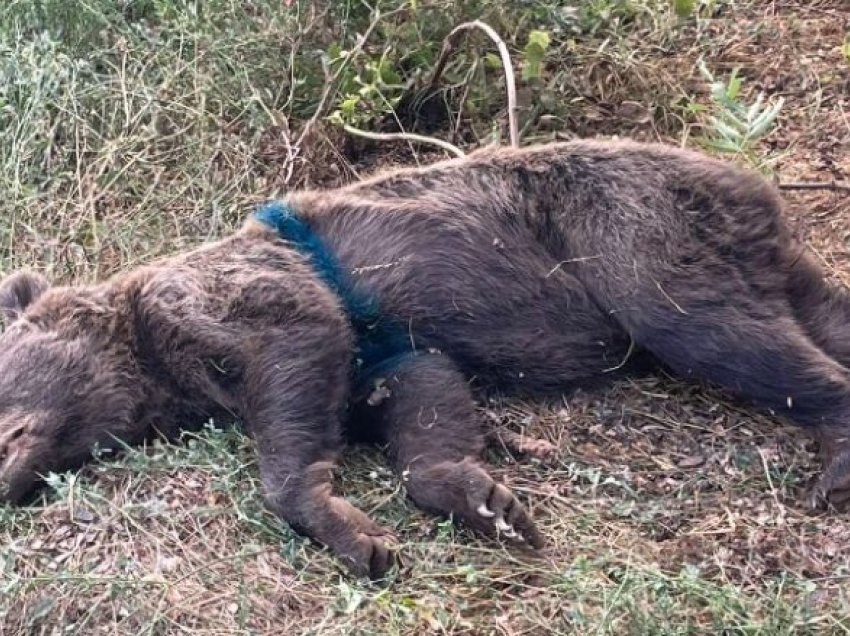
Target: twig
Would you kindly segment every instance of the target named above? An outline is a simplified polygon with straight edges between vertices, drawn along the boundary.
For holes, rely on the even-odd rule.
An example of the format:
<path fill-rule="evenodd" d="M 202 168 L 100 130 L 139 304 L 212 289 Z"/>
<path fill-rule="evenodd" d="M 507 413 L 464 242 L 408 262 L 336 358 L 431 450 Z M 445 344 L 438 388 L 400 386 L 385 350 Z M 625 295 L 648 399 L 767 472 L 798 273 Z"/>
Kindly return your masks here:
<path fill-rule="evenodd" d="M 511 146 L 519 147 L 519 132 L 517 122 L 517 103 L 514 73 L 512 62 L 506 44 L 493 28 L 478 19 L 471 22 L 463 23 L 454 28 L 444 40 L 442 49 L 434 70 L 431 81 L 431 88 L 434 89 L 444 70 L 450 56 L 455 51 L 461 34 L 474 29 L 482 29 L 496 45 L 499 51 L 505 73 L 508 108 L 509 133 Z"/>
<path fill-rule="evenodd" d="M 787 182 L 776 184 L 780 190 L 818 190 L 841 191 L 850 191 L 850 182 L 841 182 L 833 180 L 825 182 Z"/>
<path fill-rule="evenodd" d="M 452 154 L 458 157 L 464 157 L 465 153 L 459 148 L 448 142 L 436 138 L 410 133 L 378 133 L 365 131 L 348 125 L 343 125 L 344 130 L 350 134 L 366 138 L 380 141 L 403 140 L 435 145 Z"/>
<path fill-rule="evenodd" d="M 477 59 L 471 66 L 463 83 L 463 90 L 458 105 L 458 110 L 456 117 L 455 125 L 451 137 L 452 141 L 457 141 L 460 136 L 460 128 L 462 123 L 463 111 L 470 89 L 471 81 L 474 75 L 478 61 Z M 432 85 L 431 91 L 434 90 Z"/>

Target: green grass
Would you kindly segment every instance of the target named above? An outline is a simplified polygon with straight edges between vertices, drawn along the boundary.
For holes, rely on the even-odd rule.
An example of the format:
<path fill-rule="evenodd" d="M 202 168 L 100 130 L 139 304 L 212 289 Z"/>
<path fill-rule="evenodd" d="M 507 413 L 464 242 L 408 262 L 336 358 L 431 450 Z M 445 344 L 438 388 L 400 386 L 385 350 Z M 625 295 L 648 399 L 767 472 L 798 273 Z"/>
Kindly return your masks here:
<path fill-rule="evenodd" d="M 4 269 L 38 260 L 61 277 L 84 279 L 226 232 L 256 200 L 305 183 L 336 181 L 351 175 L 316 170 L 317 164 L 334 161 L 340 165 L 338 126 L 301 148 L 295 147 L 300 127 L 314 112 L 329 76 L 338 78 L 326 114 L 363 126 L 384 119 L 401 96 L 430 71 L 444 34 L 467 15 L 488 18 L 521 48 L 530 29 L 542 27 L 559 37 L 550 52 L 552 64 L 586 32 L 593 34 L 626 21 L 637 30 L 653 29 L 662 1 L 600 3 L 575 11 L 553 4 L 531 2 L 511 12 L 497 3 L 437 1 L 378 5 L 372 11 L 360 2 L 332 2 L 323 7 L 300 1 L 287 8 L 278 0 L 191 2 L 171 0 L 61 2 L 57 0 L 13 0 L 0 17 L 0 214 L 0 266 Z M 451 63 L 444 86 L 450 97 L 464 94 L 461 134 L 470 141 L 491 133 L 488 119 L 503 108 L 500 69 L 484 69 L 490 57 L 478 39 Z M 541 115 L 539 101 L 552 103 L 547 114 L 555 118 L 567 112 L 557 101 L 558 86 L 539 86 L 526 107 L 526 120 Z M 628 53 L 611 48 L 605 56 L 617 62 Z M 358 38 L 365 33 L 370 38 L 358 48 Z M 546 79 L 553 83 L 564 78 L 558 73 Z"/>
<path fill-rule="evenodd" d="M 832 15 L 842 11 L 840 0 L 820 2 L 816 10 L 754 0 L 686 2 L 659 0 L 400 2 L 329 2 L 136 0 L 10 0 L 0 14 L 0 272 L 31 265 L 62 281 L 88 281 L 232 231 L 255 203 L 295 187 L 344 183 L 385 165 L 431 161 L 440 154 L 402 143 L 373 143 L 345 136 L 341 122 L 376 130 L 417 127 L 466 148 L 507 138 L 502 71 L 487 40 L 472 36 L 448 65 L 434 122 L 404 111 L 402 98 L 423 84 L 438 54 L 442 37 L 460 21 L 483 18 L 504 35 L 516 64 L 523 143 L 601 134 L 710 146 L 721 132 L 711 121 L 752 105 L 761 90 L 770 102 L 784 89 L 785 104 L 770 130 L 743 128 L 732 158 L 756 165 L 773 156 L 772 169 L 797 178 L 850 169 L 832 140 L 848 132 L 846 35 Z M 398 533 L 402 566 L 386 588 L 351 579 L 325 550 L 281 525 L 262 505 L 252 442 L 237 431 L 207 428 L 175 445 L 158 445 L 99 460 L 79 473 L 51 476 L 45 497 L 25 508 L 0 507 L 0 634 L 426 634 L 825 634 L 850 632 L 848 588 L 850 527 L 846 515 L 809 513 L 799 502 L 816 465 L 802 437 L 761 414 L 742 410 L 716 394 L 652 378 L 543 406 L 493 404 L 502 424 L 547 438 L 561 449 L 551 466 L 494 452 L 495 472 L 528 502 L 550 545 L 534 560 L 414 509 L 377 449 L 352 449 L 339 476 L 339 490 Z M 829 194 L 791 200 L 794 224 L 839 276 L 850 271 L 843 241 L 847 210 Z M 732 106 L 717 101 L 696 63 L 701 59 L 726 88 L 736 83 Z M 297 142 L 321 101 L 330 77 L 332 89 L 312 135 Z"/>
<path fill-rule="evenodd" d="M 669 521 L 674 498 L 635 486 L 619 488 L 617 468 L 581 468 L 565 460 L 550 466 L 510 466 L 509 457 L 498 456 L 499 471 L 520 491 L 538 502 L 538 519 L 550 538 L 550 549 L 541 559 L 529 559 L 477 540 L 449 523 L 432 520 L 407 504 L 397 480 L 388 474 L 374 451 L 356 450 L 339 484 L 349 497 L 401 533 L 402 570 L 386 588 L 349 579 L 330 555 L 278 523 L 262 506 L 251 441 L 235 431 L 209 428 L 198 434 L 187 434 L 182 444 L 131 450 L 118 460 L 100 460 L 83 472 L 52 477 L 44 500 L 31 508 L 1 510 L 0 525 L 5 539 L 0 554 L 0 605 L 11 633 L 36 633 L 53 625 L 78 634 L 95 628 L 146 633 L 311 633 L 318 634 L 497 633 L 500 623 L 523 633 L 661 634 L 815 634 L 850 631 L 843 613 L 848 601 L 845 591 L 830 599 L 819 598 L 820 582 L 784 570 L 753 578 L 681 561 L 678 548 L 658 549 L 647 530 L 651 524 Z M 741 496 L 767 501 L 766 484 L 757 467 L 747 475 L 758 484 L 724 477 L 725 484 L 742 488 Z M 690 485 L 677 504 L 696 526 L 700 515 L 686 500 L 702 487 Z M 806 531 L 796 512 L 775 531 Z M 767 515 L 774 523 L 785 513 L 776 508 Z M 747 510 L 740 502 L 732 505 L 735 513 Z M 647 473 L 646 467 L 634 466 L 637 474 Z M 745 451 L 730 444 L 735 455 Z M 756 527 L 745 519 L 747 532 Z"/>

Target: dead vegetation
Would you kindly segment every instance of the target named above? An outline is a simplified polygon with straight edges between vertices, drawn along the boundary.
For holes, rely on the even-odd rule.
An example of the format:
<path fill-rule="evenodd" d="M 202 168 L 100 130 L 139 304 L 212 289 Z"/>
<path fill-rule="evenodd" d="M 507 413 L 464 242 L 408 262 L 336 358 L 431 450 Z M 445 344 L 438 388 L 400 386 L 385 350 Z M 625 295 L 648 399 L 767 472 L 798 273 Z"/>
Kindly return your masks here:
<path fill-rule="evenodd" d="M 761 92 L 786 99 L 775 127 L 752 143 L 753 156 L 730 156 L 730 160 L 758 161 L 786 181 L 847 181 L 850 175 L 850 11 L 843 0 L 718 0 L 702 3 L 701 18 L 676 19 L 666 1 L 522 2 L 513 10 L 491 2 L 388 4 L 377 15 L 356 3 L 210 2 L 206 11 L 183 1 L 113 3 L 103 0 L 67 16 L 18 4 L 0 19 L 0 266 L 35 265 L 64 280 L 88 280 L 229 231 L 255 202 L 295 186 L 345 182 L 386 164 L 428 162 L 442 152 L 347 137 L 340 123 L 387 131 L 402 127 L 441 137 L 466 148 L 507 136 L 504 87 L 484 39 L 465 46 L 447 67 L 441 97 L 413 116 L 398 103 L 396 118 L 381 105 L 402 95 L 405 78 L 427 77 L 443 36 L 458 22 L 479 17 L 497 27 L 524 73 L 528 32 L 538 29 L 551 35 L 540 75 L 517 81 L 522 143 L 565 137 L 615 134 L 698 146 L 710 139 L 708 85 L 695 66 L 701 57 L 718 78 L 740 67 L 742 100 Z M 0 507 L 0 633 L 5 634 L 707 634 L 825 634 L 850 632 L 850 518 L 847 513 L 812 513 L 802 505 L 802 494 L 817 467 L 805 436 L 765 414 L 736 405 L 717 392 L 657 377 L 572 396 L 547 406 L 492 402 L 482 411 L 505 429 L 541 437 L 558 446 L 558 457 L 545 464 L 495 452 L 496 474 L 527 500 L 550 544 L 539 560 L 512 553 L 407 506 L 402 488 L 374 449 L 353 449 L 339 478 L 341 491 L 398 532 L 403 565 L 384 589 L 350 579 L 325 551 L 281 526 L 261 505 L 251 441 L 234 431 L 208 430 L 175 446 L 157 446 L 100 461 L 78 474 L 54 476 L 46 497 L 23 509 Z M 840 280 L 850 282 L 850 202 L 845 191 L 787 191 L 791 223 Z M 343 55 L 335 49 L 354 51 L 309 144 L 294 146 Z M 358 50 L 356 35 L 376 24 Z M 352 115 L 344 100 L 360 94 Z"/>

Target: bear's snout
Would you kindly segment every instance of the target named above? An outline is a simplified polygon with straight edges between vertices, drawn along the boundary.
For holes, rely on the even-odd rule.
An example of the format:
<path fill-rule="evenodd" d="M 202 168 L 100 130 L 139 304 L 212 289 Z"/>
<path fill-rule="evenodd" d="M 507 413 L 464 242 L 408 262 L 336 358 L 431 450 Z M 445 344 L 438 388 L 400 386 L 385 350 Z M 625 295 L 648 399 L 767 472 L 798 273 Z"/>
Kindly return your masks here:
<path fill-rule="evenodd" d="M 11 423 L 7 425 L 0 424 L 0 502 L 19 503 L 33 490 L 39 480 L 38 473 L 41 467 L 36 465 L 40 444 L 31 422 L 24 418 L 15 417 L 10 419 Z"/>
<path fill-rule="evenodd" d="M 0 501 L 15 504 L 20 503 L 34 488 L 38 480 L 38 476 L 27 457 L 28 453 L 19 448 L 6 452 L 0 465 Z"/>

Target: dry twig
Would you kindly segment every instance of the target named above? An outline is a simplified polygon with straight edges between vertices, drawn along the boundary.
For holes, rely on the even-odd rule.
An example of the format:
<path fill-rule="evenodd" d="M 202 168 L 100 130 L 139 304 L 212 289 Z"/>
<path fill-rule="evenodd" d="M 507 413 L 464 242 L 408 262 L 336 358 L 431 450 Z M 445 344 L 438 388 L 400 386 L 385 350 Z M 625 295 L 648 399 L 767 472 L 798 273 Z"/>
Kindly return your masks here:
<path fill-rule="evenodd" d="M 434 145 L 439 147 L 457 157 L 464 157 L 465 153 L 459 148 L 448 142 L 436 138 L 410 133 L 378 133 L 365 131 L 348 125 L 344 125 L 344 130 L 351 134 L 374 140 L 384 141 L 399 140 L 403 140 Z"/>
<path fill-rule="evenodd" d="M 840 191 L 845 191 L 850 192 L 850 183 L 837 181 L 836 180 L 824 182 L 788 182 L 776 184 L 780 190 L 817 190 Z"/>
<path fill-rule="evenodd" d="M 450 56 L 456 49 L 461 35 L 468 31 L 475 29 L 481 29 L 493 40 L 499 51 L 505 73 L 508 108 L 509 133 L 511 146 L 519 147 L 519 131 L 517 121 L 517 104 L 516 91 L 513 67 L 509 52 L 505 43 L 495 30 L 487 24 L 479 20 L 461 24 L 454 28 L 445 39 L 430 82 L 431 88 L 435 88 L 444 70 Z"/>

